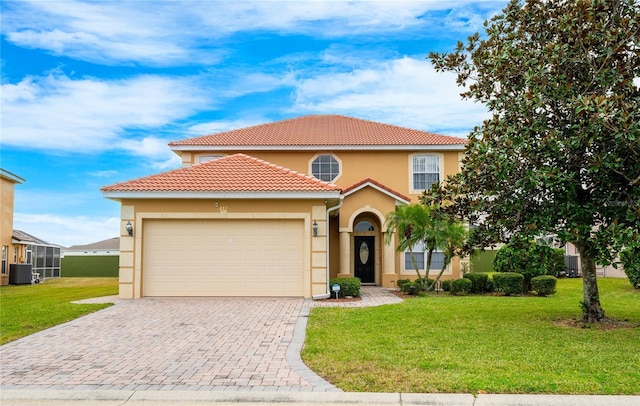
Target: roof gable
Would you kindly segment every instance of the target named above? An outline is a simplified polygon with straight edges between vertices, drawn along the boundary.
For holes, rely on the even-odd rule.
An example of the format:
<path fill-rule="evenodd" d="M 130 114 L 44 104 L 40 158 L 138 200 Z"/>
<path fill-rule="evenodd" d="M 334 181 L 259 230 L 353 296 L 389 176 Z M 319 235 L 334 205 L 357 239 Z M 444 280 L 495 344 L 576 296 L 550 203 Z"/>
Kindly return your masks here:
<path fill-rule="evenodd" d="M 215 147 L 222 150 L 226 148 L 267 149 L 276 147 L 292 149 L 305 149 L 319 147 L 331 147 L 337 149 L 372 147 L 404 147 L 435 146 L 461 149 L 467 143 L 465 139 L 443 135 L 339 115 L 310 115 L 301 117 L 203 136 L 169 143 L 172 150 L 194 150 Z"/>
<path fill-rule="evenodd" d="M 380 192 L 389 196 L 401 203 L 410 204 L 411 198 L 400 193 L 388 187 L 373 179 L 369 178 L 366 178 L 342 190 L 342 196 L 346 197 L 358 191 L 367 187 L 372 187 Z"/>
<path fill-rule="evenodd" d="M 184 193 L 190 192 L 192 197 L 198 197 L 197 193 L 222 193 L 249 194 L 272 193 L 278 194 L 285 193 L 316 193 L 329 192 L 339 196 L 340 189 L 337 185 L 319 180 L 313 177 L 243 154 L 235 154 L 211 161 L 163 173 L 104 187 L 101 189 L 105 196 L 114 198 L 123 197 L 128 197 L 130 193 L 137 195 L 141 193 L 160 193 L 157 197 L 185 197 Z M 209 197 L 207 194 L 200 197 Z"/>

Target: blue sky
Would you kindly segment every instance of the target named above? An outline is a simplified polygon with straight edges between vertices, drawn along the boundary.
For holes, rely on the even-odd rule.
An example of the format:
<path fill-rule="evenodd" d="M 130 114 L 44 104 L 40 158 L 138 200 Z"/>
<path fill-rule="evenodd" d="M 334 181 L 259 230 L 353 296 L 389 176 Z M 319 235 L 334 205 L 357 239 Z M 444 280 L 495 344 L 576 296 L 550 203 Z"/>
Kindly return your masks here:
<path fill-rule="evenodd" d="M 463 137 L 487 115 L 483 106 L 460 100 L 454 76 L 435 72 L 426 57 L 429 51 L 447 51 L 476 31 L 482 31 L 482 22 L 500 11 L 508 1 L 429 0 L 408 2 L 390 1 L 259 1 L 23 1 L 1 1 L 1 167 L 27 180 L 16 188 L 14 227 L 59 245 L 86 244 L 118 235 L 119 203 L 105 199 L 99 190 L 102 186 L 180 167 L 179 159 L 166 145 L 171 141 L 309 114 L 339 114 Z"/>

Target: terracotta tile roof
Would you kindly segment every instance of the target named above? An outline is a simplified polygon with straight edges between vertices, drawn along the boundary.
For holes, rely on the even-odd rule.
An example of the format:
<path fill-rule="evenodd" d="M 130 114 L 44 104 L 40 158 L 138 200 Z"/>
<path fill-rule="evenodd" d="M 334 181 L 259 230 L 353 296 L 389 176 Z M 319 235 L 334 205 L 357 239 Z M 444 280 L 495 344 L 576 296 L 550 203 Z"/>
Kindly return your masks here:
<path fill-rule="evenodd" d="M 398 192 L 394 190 L 371 178 L 366 178 L 358 182 L 343 189 L 342 192 L 343 195 L 348 195 L 350 192 L 355 190 L 368 183 L 376 186 L 381 189 L 382 189 L 391 194 L 408 202 L 411 201 L 411 198 Z"/>
<path fill-rule="evenodd" d="M 315 178 L 244 154 L 235 154 L 215 160 L 196 165 L 138 179 L 103 187 L 102 192 L 315 192 L 340 191 L 337 185 L 319 180 Z"/>
<path fill-rule="evenodd" d="M 291 147 L 326 146 L 352 146 L 447 145 L 466 145 L 466 139 L 448 136 L 355 118 L 338 115 L 310 115 L 301 117 L 265 124 L 194 138 L 168 143 L 172 147 L 201 146 L 262 146 L 266 147 L 281 146 Z"/>

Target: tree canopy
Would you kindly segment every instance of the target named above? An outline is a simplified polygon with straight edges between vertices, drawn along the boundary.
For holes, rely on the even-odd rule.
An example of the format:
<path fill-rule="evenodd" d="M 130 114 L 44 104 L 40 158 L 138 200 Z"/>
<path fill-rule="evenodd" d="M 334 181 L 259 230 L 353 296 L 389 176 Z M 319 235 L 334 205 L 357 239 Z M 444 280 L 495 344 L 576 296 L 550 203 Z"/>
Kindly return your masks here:
<path fill-rule="evenodd" d="M 513 234 L 537 235 L 554 234 L 562 241 L 574 243 L 580 254 L 584 285 L 583 320 L 591 322 L 604 319 L 604 312 L 600 304 L 594 263 L 610 264 L 622 248 L 640 245 L 640 5 L 637 0 L 512 0 L 502 13 L 485 22 L 485 35 L 475 34 L 450 53 L 430 53 L 429 57 L 437 70 L 457 72 L 457 83 L 465 88 L 461 97 L 484 103 L 492 115 L 470 134 L 462 171 L 447 181 L 446 196 L 453 201 L 458 212 L 479 223 L 475 235 L 477 243 L 484 246 L 503 241 Z"/>

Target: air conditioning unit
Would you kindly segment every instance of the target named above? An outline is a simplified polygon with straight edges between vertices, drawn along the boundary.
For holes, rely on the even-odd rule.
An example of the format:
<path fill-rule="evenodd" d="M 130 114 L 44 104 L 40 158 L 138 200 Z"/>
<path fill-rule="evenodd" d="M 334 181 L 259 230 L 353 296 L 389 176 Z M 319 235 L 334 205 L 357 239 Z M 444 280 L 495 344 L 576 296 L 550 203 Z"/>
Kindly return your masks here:
<path fill-rule="evenodd" d="M 9 277 L 9 284 L 32 284 L 32 264 L 10 264 Z"/>

